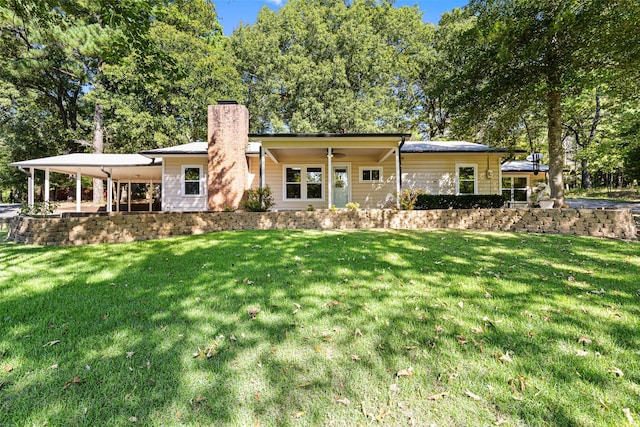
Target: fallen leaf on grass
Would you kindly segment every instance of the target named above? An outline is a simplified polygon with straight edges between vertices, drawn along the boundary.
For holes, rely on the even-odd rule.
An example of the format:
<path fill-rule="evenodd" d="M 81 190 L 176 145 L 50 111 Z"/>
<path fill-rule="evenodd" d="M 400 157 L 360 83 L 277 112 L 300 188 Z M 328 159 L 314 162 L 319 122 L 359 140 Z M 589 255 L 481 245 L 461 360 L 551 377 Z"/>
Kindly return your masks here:
<path fill-rule="evenodd" d="M 49 346 L 53 346 L 59 344 L 60 342 L 60 340 L 54 340 L 52 341 L 51 341 L 43 345 L 43 347 Z"/>
<path fill-rule="evenodd" d="M 345 398 L 341 399 L 337 398 L 335 399 L 336 403 L 338 403 L 342 404 L 346 406 L 350 405 L 350 403 L 349 399 Z"/>
<path fill-rule="evenodd" d="M 592 342 L 592 340 L 586 337 L 582 336 L 578 338 L 578 343 L 591 344 Z"/>
<path fill-rule="evenodd" d="M 609 369 L 608 372 L 616 374 L 616 376 L 620 377 L 624 376 L 624 375 L 623 371 L 619 368 L 614 366 Z"/>
<path fill-rule="evenodd" d="M 634 421 L 631 413 L 630 408 L 623 408 L 622 410 L 627 419 L 629 423 L 629 424 L 633 425 L 634 423 Z"/>
<path fill-rule="evenodd" d="M 297 411 L 292 414 L 293 419 L 294 418 L 297 419 L 301 418 L 304 414 L 306 412 L 302 411 Z"/>
<path fill-rule="evenodd" d="M 128 417 L 128 421 L 132 423 L 136 423 L 138 421 L 137 418 L 138 417 L 133 416 L 129 418 Z"/>
<path fill-rule="evenodd" d="M 481 400 L 481 397 L 475 394 L 469 390 L 467 390 L 466 389 L 465 394 L 474 400 L 479 401 L 477 400 Z"/>
<path fill-rule="evenodd" d="M 464 344 L 468 343 L 468 341 L 464 336 L 460 335 L 456 336 L 457 341 L 460 345 L 464 345 Z"/>
<path fill-rule="evenodd" d="M 260 307 L 256 306 L 250 306 L 247 310 L 247 314 L 254 320 L 256 319 L 256 315 L 261 311 Z"/>
<path fill-rule="evenodd" d="M 505 354 L 499 357 L 498 360 L 503 363 L 507 362 L 509 363 L 513 363 L 513 361 L 510 357 L 508 353 L 505 353 Z"/>
<path fill-rule="evenodd" d="M 328 307 L 331 308 L 335 306 L 341 305 L 342 304 L 338 301 L 334 300 L 328 303 Z"/>
<path fill-rule="evenodd" d="M 584 357 L 588 355 L 589 353 L 587 351 L 581 350 L 577 350 L 576 352 L 576 356 L 580 357 Z"/>
<path fill-rule="evenodd" d="M 58 364 L 54 364 L 50 366 L 47 368 L 50 370 L 58 369 Z"/>
<path fill-rule="evenodd" d="M 411 367 L 407 369 L 403 369 L 397 372 L 396 376 L 399 377 L 409 377 L 413 375 L 413 370 Z"/>
<path fill-rule="evenodd" d="M 5 365 L 3 369 L 4 369 L 5 372 L 11 372 L 13 370 L 13 366 L 11 365 Z"/>
<path fill-rule="evenodd" d="M 126 352 L 126 356 L 127 358 L 131 358 L 135 353 L 134 351 L 128 351 L 130 352 Z"/>
<path fill-rule="evenodd" d="M 428 400 L 441 400 L 445 397 L 449 395 L 449 392 L 441 392 L 439 393 L 432 394 L 428 396 L 427 395 Z"/>
<path fill-rule="evenodd" d="M 594 290 L 590 291 L 590 293 L 598 295 L 602 295 L 606 293 L 606 291 L 602 288 L 599 290 Z"/>
<path fill-rule="evenodd" d="M 311 385 L 311 382 L 303 382 L 305 383 L 298 384 L 297 387 L 300 388 L 305 388 Z"/>
<path fill-rule="evenodd" d="M 475 327 L 471 330 L 473 333 L 480 334 L 484 332 L 482 327 Z"/>
<path fill-rule="evenodd" d="M 358 328 L 356 328 L 354 334 L 356 336 L 362 336 L 362 333 L 360 329 Z"/>
<path fill-rule="evenodd" d="M 356 361 L 360 361 L 360 357 L 358 355 L 354 354 L 352 354 L 351 357 L 352 360 Z"/>
<path fill-rule="evenodd" d="M 74 376 L 73 380 L 69 381 L 63 386 L 63 391 L 72 385 L 80 385 L 82 382 L 77 374 L 76 376 Z"/>

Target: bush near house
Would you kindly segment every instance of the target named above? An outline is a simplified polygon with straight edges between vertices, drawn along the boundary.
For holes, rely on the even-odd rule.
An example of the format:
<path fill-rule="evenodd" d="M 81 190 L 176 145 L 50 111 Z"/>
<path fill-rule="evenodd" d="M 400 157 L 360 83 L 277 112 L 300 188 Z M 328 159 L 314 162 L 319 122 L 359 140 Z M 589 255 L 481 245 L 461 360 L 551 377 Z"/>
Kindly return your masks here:
<path fill-rule="evenodd" d="M 414 209 L 418 210 L 441 209 L 467 209 L 490 208 L 500 208 L 504 206 L 505 200 L 502 195 L 433 195 L 421 194 L 417 196 Z"/>
<path fill-rule="evenodd" d="M 265 186 L 264 188 L 248 189 L 245 194 L 246 199 L 241 202 L 241 206 L 247 211 L 252 212 L 266 212 L 275 204 L 271 190 L 269 186 Z"/>

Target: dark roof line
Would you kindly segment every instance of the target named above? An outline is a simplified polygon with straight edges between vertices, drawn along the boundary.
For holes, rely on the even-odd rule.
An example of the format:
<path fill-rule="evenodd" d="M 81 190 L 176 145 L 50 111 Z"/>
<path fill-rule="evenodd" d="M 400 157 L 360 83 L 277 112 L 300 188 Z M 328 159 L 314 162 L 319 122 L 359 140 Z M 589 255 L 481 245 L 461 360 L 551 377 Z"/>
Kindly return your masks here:
<path fill-rule="evenodd" d="M 247 135 L 251 138 L 321 138 L 366 137 L 395 137 L 402 138 L 410 137 L 411 133 L 278 133 L 274 134 L 254 133 Z"/>

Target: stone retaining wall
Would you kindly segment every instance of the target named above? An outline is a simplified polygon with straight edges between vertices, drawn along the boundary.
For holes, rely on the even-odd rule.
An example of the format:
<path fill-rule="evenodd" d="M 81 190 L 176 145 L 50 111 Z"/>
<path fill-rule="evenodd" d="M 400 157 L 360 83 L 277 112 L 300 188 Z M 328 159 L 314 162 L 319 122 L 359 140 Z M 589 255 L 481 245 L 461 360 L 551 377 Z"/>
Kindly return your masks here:
<path fill-rule="evenodd" d="M 55 218 L 39 218 L 15 217 L 10 224 L 9 239 L 22 243 L 44 245 L 75 245 L 126 242 L 228 230 L 307 229 L 357 229 L 361 228 L 416 229 L 473 229 L 503 231 L 584 235 L 611 238 L 636 239 L 636 226 L 630 210 L 550 209 L 478 209 L 474 210 L 438 210 L 416 211 L 379 210 L 345 211 L 286 211 L 261 213 L 239 212 L 206 212 L 184 213 L 173 212 L 96 214 L 87 216 Z"/>

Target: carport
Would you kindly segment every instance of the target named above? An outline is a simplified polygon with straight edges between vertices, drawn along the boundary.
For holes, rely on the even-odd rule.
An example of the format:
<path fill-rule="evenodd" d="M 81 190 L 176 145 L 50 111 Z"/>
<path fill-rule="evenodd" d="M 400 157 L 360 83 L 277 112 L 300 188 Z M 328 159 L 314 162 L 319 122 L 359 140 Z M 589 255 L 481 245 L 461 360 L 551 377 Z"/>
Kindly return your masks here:
<path fill-rule="evenodd" d="M 106 208 L 107 212 L 111 212 L 113 203 L 113 185 L 116 184 L 117 195 L 116 200 L 116 211 L 120 211 L 121 184 L 127 184 L 127 192 L 128 210 L 131 210 L 131 183 L 149 183 L 153 192 L 153 183 L 162 183 L 162 159 L 146 157 L 138 154 L 111 154 L 76 153 L 23 161 L 8 164 L 17 168 L 28 175 L 28 205 L 33 206 L 35 198 L 35 170 L 44 170 L 44 201 L 49 203 L 50 185 L 50 173 L 53 172 L 76 176 L 76 212 L 81 212 L 82 185 L 81 180 L 82 176 L 107 180 L 107 195 Z M 153 197 L 151 196 L 149 210 L 151 210 Z"/>

